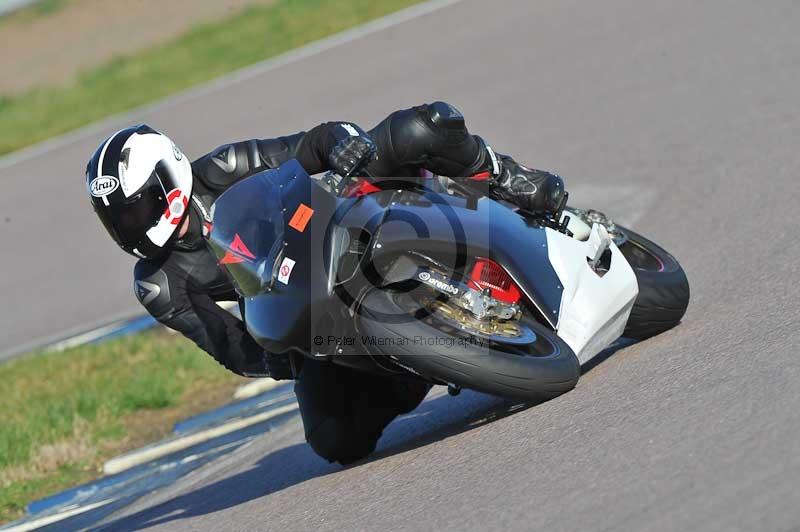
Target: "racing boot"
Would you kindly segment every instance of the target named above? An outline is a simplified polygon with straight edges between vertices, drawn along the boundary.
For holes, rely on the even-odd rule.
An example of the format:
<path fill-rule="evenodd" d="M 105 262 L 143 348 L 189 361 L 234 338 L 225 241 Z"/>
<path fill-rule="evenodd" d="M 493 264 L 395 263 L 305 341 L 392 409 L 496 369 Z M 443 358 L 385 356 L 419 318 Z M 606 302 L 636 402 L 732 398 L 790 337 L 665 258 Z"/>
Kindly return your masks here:
<path fill-rule="evenodd" d="M 483 181 L 491 197 L 512 203 L 524 210 L 540 214 L 552 215 L 561 211 L 567 199 L 563 179 L 558 175 L 542 170 L 531 169 L 517 162 L 510 156 L 496 153 L 486 143 L 479 159 L 473 166 L 469 179 L 473 181 Z"/>

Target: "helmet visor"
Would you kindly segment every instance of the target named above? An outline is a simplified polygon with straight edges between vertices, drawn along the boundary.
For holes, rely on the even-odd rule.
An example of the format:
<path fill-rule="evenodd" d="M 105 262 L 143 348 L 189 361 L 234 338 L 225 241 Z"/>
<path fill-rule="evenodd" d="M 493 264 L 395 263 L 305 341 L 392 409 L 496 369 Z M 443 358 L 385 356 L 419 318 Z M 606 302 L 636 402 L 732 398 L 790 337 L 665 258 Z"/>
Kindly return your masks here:
<path fill-rule="evenodd" d="M 148 182 L 146 186 L 135 194 L 121 203 L 109 205 L 111 219 L 115 220 L 116 231 L 122 245 L 131 247 L 135 247 L 142 239 L 149 229 L 157 225 L 167 206 L 166 196 L 161 186 L 156 183 L 152 184 Z"/>

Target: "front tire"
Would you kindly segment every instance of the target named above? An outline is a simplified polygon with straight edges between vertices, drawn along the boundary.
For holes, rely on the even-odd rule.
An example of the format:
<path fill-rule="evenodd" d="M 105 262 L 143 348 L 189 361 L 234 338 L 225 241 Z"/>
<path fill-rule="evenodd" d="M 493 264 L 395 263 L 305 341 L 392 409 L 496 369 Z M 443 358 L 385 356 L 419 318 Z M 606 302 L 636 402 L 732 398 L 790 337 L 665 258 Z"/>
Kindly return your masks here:
<path fill-rule="evenodd" d="M 687 310 L 690 296 L 690 290 L 688 280 L 683 269 L 675 258 L 661 247 L 642 236 L 624 227 L 616 226 L 628 239 L 621 245 L 620 250 L 631 265 L 637 278 L 639 292 L 628 321 L 623 336 L 638 340 L 646 339 L 664 332 L 678 325 Z"/>
<path fill-rule="evenodd" d="M 534 332 L 535 338 L 530 345 L 504 345 L 440 326 L 427 314 L 415 316 L 408 313 L 408 308 L 398 301 L 404 295 L 384 290 L 372 290 L 363 300 L 357 323 L 360 334 L 377 338 L 408 339 L 407 343 L 388 342 L 384 345 L 369 345 L 371 354 L 387 356 L 427 377 L 493 395 L 539 401 L 553 398 L 574 388 L 580 375 L 580 366 L 576 356 L 569 346 L 553 332 L 531 318 L 523 318 L 525 326 Z M 382 320 L 380 315 L 401 316 L 405 314 L 408 319 L 394 320 Z"/>

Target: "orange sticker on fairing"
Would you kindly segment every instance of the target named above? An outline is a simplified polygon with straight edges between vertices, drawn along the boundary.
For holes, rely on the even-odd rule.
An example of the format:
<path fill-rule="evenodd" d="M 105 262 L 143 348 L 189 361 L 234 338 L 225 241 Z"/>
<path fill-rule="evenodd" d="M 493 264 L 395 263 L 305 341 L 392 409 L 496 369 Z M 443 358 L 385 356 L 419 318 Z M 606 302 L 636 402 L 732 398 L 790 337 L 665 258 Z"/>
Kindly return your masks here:
<path fill-rule="evenodd" d="M 301 203 L 300 205 L 294 213 L 291 218 L 288 225 L 299 232 L 304 232 L 308 224 L 314 213 L 314 210 L 306 205 Z"/>

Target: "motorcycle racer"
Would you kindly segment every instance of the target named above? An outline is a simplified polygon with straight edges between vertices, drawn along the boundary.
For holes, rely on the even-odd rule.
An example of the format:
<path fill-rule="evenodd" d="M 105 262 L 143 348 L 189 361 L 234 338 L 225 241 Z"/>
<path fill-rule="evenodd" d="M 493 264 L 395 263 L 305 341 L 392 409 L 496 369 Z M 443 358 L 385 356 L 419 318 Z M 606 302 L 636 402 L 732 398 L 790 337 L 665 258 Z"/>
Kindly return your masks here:
<path fill-rule="evenodd" d="M 239 180 L 262 170 L 275 168 L 291 159 L 297 159 L 310 175 L 331 170 L 343 176 L 363 172 L 373 177 L 416 177 L 421 169 L 452 178 L 465 187 L 514 204 L 526 210 L 547 213 L 558 212 L 565 200 L 563 180 L 555 174 L 527 168 L 508 156 L 495 153 L 483 139 L 468 132 L 463 115 L 449 103 L 437 102 L 394 112 L 369 132 L 350 122 L 326 122 L 306 132 L 270 139 L 254 139 L 225 144 L 191 163 L 168 137 L 145 124 L 121 130 L 102 142 L 87 164 L 86 185 L 94 210 L 113 239 L 124 250 L 140 259 L 134 269 L 134 293 L 146 310 L 161 323 L 185 335 L 232 372 L 246 376 L 297 380 L 295 388 L 308 442 L 326 460 L 348 463 L 370 454 L 386 425 L 395 417 L 416 407 L 428 391 L 427 386 L 403 383 L 366 375 L 327 363 L 304 360 L 301 368 L 291 364 L 289 357 L 268 354 L 248 335 L 244 323 L 218 306 L 217 301 L 236 301 L 236 292 L 202 238 L 210 222 L 209 212 L 215 199 Z"/>

